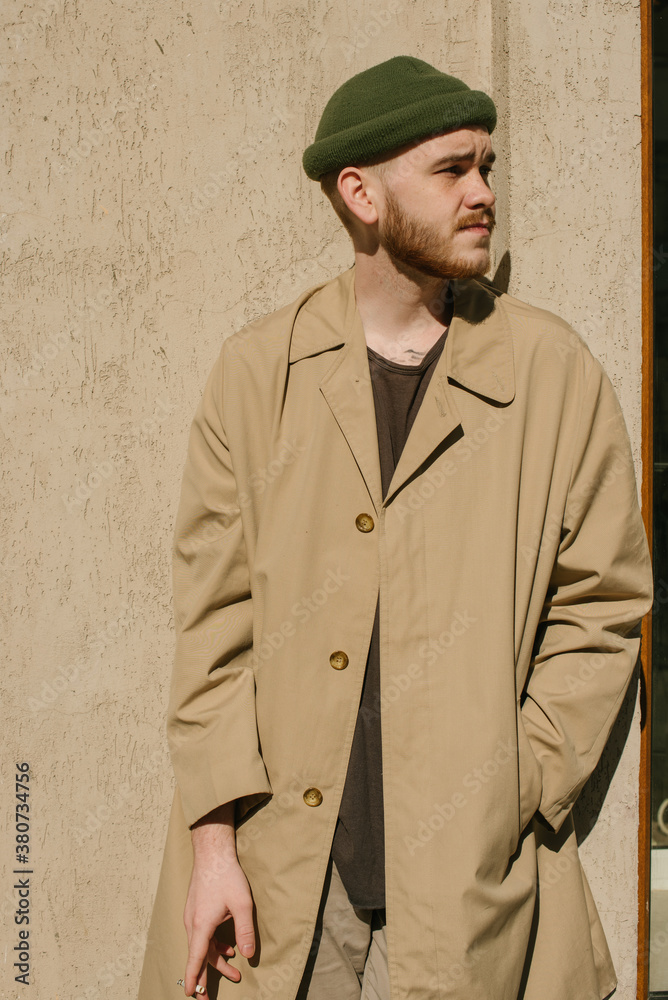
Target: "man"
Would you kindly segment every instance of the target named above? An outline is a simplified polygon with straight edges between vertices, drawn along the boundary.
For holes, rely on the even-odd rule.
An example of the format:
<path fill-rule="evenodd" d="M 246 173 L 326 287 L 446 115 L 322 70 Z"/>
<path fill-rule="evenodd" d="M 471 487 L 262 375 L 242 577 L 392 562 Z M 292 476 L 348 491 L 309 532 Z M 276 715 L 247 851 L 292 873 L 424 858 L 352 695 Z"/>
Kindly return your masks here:
<path fill-rule="evenodd" d="M 561 318 L 501 293 L 485 278 L 496 205 L 489 179 L 496 111 L 490 98 L 417 59 L 398 56 L 349 79 L 331 98 L 303 162 L 308 177 L 319 180 L 353 239 L 355 266 L 225 339 L 193 422 L 175 536 L 174 589 L 177 641 L 168 726 L 177 787 L 141 983 L 140 1000 L 167 1000 L 183 982 L 186 994 L 282 1000 L 601 1000 L 615 988 L 615 974 L 601 924 L 578 857 L 571 807 L 600 757 L 631 679 L 639 648 L 639 622 L 652 603 L 652 574 L 626 427 L 612 383 L 582 340 Z"/>

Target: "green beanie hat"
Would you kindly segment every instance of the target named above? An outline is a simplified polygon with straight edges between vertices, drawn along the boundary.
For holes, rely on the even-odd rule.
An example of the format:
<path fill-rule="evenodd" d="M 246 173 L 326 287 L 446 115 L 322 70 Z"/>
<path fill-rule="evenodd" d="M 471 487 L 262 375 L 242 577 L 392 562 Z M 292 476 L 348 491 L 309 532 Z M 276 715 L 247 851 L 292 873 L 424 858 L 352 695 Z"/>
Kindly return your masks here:
<path fill-rule="evenodd" d="M 314 141 L 303 153 L 303 167 L 308 177 L 315 180 L 330 170 L 354 164 L 360 164 L 409 143 L 439 134 L 446 130 L 472 124 L 485 125 L 491 134 L 496 124 L 496 108 L 491 98 L 483 92 L 471 90 L 463 81 L 442 72 L 420 59 L 407 56 L 397 56 L 353 76 L 338 88 L 328 101 L 319 123 Z"/>

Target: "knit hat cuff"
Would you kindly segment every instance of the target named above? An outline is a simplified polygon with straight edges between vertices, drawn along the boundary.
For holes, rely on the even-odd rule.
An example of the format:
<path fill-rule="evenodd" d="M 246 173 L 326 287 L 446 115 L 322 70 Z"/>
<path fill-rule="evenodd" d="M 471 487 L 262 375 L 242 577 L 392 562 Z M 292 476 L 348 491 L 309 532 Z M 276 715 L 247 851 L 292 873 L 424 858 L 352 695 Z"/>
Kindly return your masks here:
<path fill-rule="evenodd" d="M 449 129 L 463 127 L 468 124 L 480 124 L 486 126 L 491 134 L 496 124 L 496 108 L 490 97 L 483 92 L 466 89 L 459 92 L 441 94 L 406 105 L 370 121 L 364 122 L 316 141 L 306 149 L 303 155 L 303 167 L 308 177 L 317 181 L 325 172 L 348 165 L 360 164 L 412 142 L 416 144 L 424 139 L 435 136 Z M 420 125 L 416 129 L 416 118 Z"/>

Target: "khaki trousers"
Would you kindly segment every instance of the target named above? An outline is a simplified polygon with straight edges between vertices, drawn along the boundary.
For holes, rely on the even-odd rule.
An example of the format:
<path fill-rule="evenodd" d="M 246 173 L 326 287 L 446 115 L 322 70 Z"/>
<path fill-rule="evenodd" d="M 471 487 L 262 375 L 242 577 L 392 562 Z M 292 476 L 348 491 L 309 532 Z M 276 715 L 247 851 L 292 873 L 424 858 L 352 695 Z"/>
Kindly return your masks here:
<path fill-rule="evenodd" d="M 330 857 L 313 941 L 296 1000 L 390 1000 L 385 929 L 385 910 L 358 909 L 351 904 L 335 865 Z"/>

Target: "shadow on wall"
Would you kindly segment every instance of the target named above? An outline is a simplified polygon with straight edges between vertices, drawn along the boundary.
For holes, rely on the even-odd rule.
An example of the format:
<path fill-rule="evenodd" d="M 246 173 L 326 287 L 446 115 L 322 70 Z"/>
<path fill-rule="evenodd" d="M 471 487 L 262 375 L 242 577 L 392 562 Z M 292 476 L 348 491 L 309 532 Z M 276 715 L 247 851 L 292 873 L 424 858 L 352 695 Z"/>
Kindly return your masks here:
<path fill-rule="evenodd" d="M 511 261 L 510 252 L 506 250 L 500 260 L 491 283 L 495 287 L 502 292 L 507 293 L 509 287 L 511 272 Z"/>

